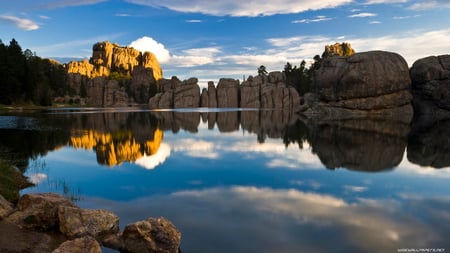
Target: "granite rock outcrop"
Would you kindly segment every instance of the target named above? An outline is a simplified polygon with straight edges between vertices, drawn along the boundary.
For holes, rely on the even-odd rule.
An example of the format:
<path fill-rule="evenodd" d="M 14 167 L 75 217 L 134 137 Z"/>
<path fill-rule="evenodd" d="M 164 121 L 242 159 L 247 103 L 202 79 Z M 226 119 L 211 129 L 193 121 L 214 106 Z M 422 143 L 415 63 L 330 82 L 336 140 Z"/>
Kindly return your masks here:
<path fill-rule="evenodd" d="M 436 117 L 446 117 L 450 116 L 450 55 L 441 55 L 439 56 L 431 56 L 417 60 L 413 65 L 410 70 L 412 82 L 412 91 L 414 98 L 414 108 L 416 116 L 425 115 Z"/>
<path fill-rule="evenodd" d="M 332 57 L 323 59 L 319 68 L 314 72 L 315 85 L 315 96 L 302 106 L 303 113 L 307 115 L 320 115 L 320 117 L 341 118 L 351 118 L 374 117 L 390 118 L 401 121 L 410 122 L 413 115 L 411 87 L 411 80 L 407 63 L 401 56 L 395 53 L 380 51 L 369 51 L 371 52 L 357 53 L 348 57 Z"/>
<path fill-rule="evenodd" d="M 94 45 L 92 56 L 89 61 L 85 60 L 77 62 L 71 62 L 65 65 L 68 75 L 67 79 L 68 85 L 79 97 L 80 103 L 95 106 L 123 106 L 136 103 L 147 103 L 150 96 L 153 96 L 156 89 L 157 81 L 162 78 L 162 70 L 154 54 L 150 52 L 142 52 L 130 47 L 124 47 L 108 42 L 99 42 Z"/>
<path fill-rule="evenodd" d="M 208 82 L 208 87 L 203 89 L 201 93 L 195 77 L 181 82 L 176 76 L 171 79 L 162 79 L 159 84 L 159 92 L 154 97 L 150 98 L 149 103 L 150 108 L 178 108 L 197 107 L 220 108 L 252 108 L 257 109 L 261 108 L 270 109 L 279 109 L 288 110 L 292 112 L 298 112 L 300 105 L 300 97 L 297 91 L 292 87 L 288 87 L 285 82 L 286 78 L 283 72 L 272 72 L 266 75 L 251 76 L 240 85 L 239 80 L 228 78 L 221 78 L 216 87 L 212 81 Z"/>

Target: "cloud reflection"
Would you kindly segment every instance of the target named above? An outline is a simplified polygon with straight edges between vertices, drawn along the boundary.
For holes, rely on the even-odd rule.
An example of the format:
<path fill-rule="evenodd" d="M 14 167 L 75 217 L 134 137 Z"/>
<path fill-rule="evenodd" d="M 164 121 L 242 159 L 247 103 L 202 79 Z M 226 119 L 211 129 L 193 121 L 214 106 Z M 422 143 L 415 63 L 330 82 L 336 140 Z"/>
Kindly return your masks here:
<path fill-rule="evenodd" d="M 449 216 L 450 198 L 442 198 L 438 200 L 418 197 L 411 199 L 406 198 L 392 199 L 361 199 L 351 202 L 331 195 L 300 191 L 293 189 L 280 189 L 237 186 L 226 188 L 218 187 L 209 189 L 180 191 L 169 195 L 138 199 L 124 205 L 116 206 L 118 215 L 132 220 L 130 216 L 142 218 L 149 215 L 148 210 L 152 210 L 151 215 L 163 215 L 171 219 L 183 233 L 182 249 L 191 252 L 335 252 L 338 246 L 342 252 L 395 252 L 399 248 L 422 248 L 450 246 L 444 237 L 450 232 Z M 139 210 L 129 210 L 128 206 L 140 206 Z M 414 215 L 419 209 L 423 215 Z"/>
<path fill-rule="evenodd" d="M 169 158 L 171 151 L 171 146 L 165 143 L 161 143 L 159 148 L 155 154 L 149 156 L 145 154 L 141 157 L 136 160 L 135 163 L 140 166 L 150 170 L 153 169 L 160 164 L 164 163 L 164 162 L 168 156 Z"/>

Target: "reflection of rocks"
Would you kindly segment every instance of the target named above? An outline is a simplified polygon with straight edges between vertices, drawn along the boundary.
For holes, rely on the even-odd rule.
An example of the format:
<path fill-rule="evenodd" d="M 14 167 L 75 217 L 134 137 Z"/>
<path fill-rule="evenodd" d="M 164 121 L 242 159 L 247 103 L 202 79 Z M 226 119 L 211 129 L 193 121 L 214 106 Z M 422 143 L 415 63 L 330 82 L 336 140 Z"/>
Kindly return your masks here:
<path fill-rule="evenodd" d="M 441 168 L 450 166 L 450 120 L 433 121 L 433 120 L 426 121 L 422 116 L 420 120 L 413 122 L 412 130 L 409 136 L 407 152 L 407 157 L 410 162 L 418 164 L 421 166 L 430 166 L 436 168 Z"/>
<path fill-rule="evenodd" d="M 324 165 L 329 169 L 344 168 L 361 171 L 378 171 L 395 168 L 402 160 L 407 141 L 407 135 L 409 130 L 407 125 L 397 124 L 391 122 L 363 120 L 348 120 L 346 121 L 336 121 L 324 122 L 321 124 L 308 124 L 310 131 L 309 140 L 311 144 L 313 153 L 316 153 Z"/>
<path fill-rule="evenodd" d="M 96 151 L 97 156 L 97 160 L 99 163 L 111 166 L 120 164 L 124 162 L 131 162 L 136 160 L 144 155 L 144 151 L 148 155 L 156 153 L 162 141 L 163 135 L 161 130 L 157 129 L 153 132 L 152 140 L 147 140 L 142 143 L 138 143 L 134 137 L 132 131 L 123 131 L 107 133 L 100 133 L 93 130 L 86 130 L 79 133 L 74 132 L 70 140 L 70 145 L 76 148 L 93 149 Z"/>

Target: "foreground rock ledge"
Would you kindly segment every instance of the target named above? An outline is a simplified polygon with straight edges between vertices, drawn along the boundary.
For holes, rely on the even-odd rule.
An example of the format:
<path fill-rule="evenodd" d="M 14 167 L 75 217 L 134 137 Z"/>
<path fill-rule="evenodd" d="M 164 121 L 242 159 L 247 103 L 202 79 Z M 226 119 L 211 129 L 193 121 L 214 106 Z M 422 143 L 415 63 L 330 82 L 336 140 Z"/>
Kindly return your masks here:
<path fill-rule="evenodd" d="M 181 234 L 171 222 L 164 218 L 150 218 L 127 225 L 123 232 L 119 232 L 119 218 L 110 211 L 83 209 L 78 207 L 67 199 L 59 195 L 51 193 L 39 193 L 35 194 L 26 194 L 20 198 L 17 206 L 6 203 L 1 195 L 2 204 L 0 208 L 0 231 L 1 235 L 0 244 L 0 252 L 16 253 L 23 252 L 37 253 L 82 252 L 96 253 L 101 251 L 101 245 L 129 253 L 143 253 L 147 252 L 158 253 L 180 253 Z"/>

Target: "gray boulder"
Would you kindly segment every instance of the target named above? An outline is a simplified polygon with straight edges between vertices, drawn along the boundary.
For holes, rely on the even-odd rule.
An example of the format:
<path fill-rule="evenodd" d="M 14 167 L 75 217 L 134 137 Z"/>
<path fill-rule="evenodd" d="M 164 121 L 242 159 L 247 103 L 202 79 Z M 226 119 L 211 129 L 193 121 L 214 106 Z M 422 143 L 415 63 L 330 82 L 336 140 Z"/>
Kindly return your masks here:
<path fill-rule="evenodd" d="M 62 243 L 59 247 L 55 249 L 52 253 L 101 253 L 101 247 L 99 243 L 93 238 L 89 236 L 84 236 L 86 237 L 78 238 L 73 240 L 69 240 Z"/>
<path fill-rule="evenodd" d="M 439 56 L 430 56 L 416 61 L 411 68 L 412 90 L 414 97 L 414 110 L 417 115 L 423 115 L 423 114 L 441 117 L 446 117 L 450 116 L 450 55 L 443 55 Z"/>
<path fill-rule="evenodd" d="M 412 94 L 410 93 L 411 83 L 408 66 L 404 58 L 395 53 L 380 51 L 371 51 L 369 52 L 358 53 L 348 57 L 332 57 L 324 59 L 319 68 L 314 72 L 316 90 L 319 100 L 318 106 L 311 108 L 310 113 L 322 114 L 326 112 L 335 117 L 352 115 L 358 117 L 366 117 L 376 115 L 382 115 L 382 117 L 390 117 L 402 121 L 410 122 L 413 114 L 412 105 Z M 334 113 L 335 109 L 339 113 Z"/>

